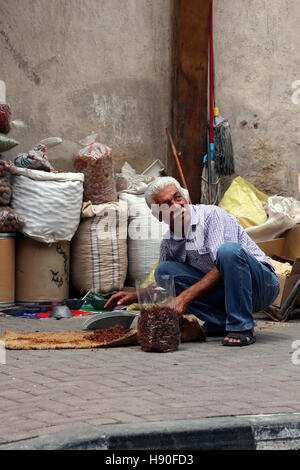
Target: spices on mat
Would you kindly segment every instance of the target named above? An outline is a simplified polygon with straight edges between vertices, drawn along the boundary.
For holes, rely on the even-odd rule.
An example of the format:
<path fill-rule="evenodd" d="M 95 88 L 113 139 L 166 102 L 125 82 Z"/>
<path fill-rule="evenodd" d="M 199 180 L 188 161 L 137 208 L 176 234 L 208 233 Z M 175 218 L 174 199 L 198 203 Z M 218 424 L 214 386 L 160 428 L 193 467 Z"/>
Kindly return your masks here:
<path fill-rule="evenodd" d="M 9 105 L 4 103 L 0 102 L 0 133 L 7 134 L 9 133 L 11 126 L 10 128 L 11 114 L 11 109 Z"/>
<path fill-rule="evenodd" d="M 101 330 L 95 330 L 94 332 L 84 335 L 84 338 L 90 341 L 93 341 L 97 343 L 109 343 L 120 338 L 131 331 L 118 325 L 115 326 L 110 328 L 106 328 Z M 31 337 L 30 340 L 32 343 L 37 344 L 45 343 L 46 340 L 50 344 L 63 344 L 66 342 L 65 338 L 60 339 L 56 337 L 52 338 L 50 334 L 47 338 Z M 68 341 L 69 344 L 74 344 L 74 346 L 78 344 L 82 341 L 82 338 L 73 337 L 75 338 L 69 338 Z M 14 340 L 25 340 L 21 333 L 21 335 Z"/>
<path fill-rule="evenodd" d="M 125 328 L 119 325 L 115 325 L 114 327 L 106 328 L 100 330 L 96 330 L 92 333 L 86 336 L 86 338 L 92 341 L 103 343 L 107 342 L 108 343 L 114 340 L 116 340 L 129 333 L 130 331 L 129 329 L 125 329 Z"/>
<path fill-rule="evenodd" d="M 180 334 L 179 319 L 177 311 L 168 307 L 153 306 L 148 308 L 142 309 L 138 321 L 138 339 L 143 351 L 148 352 L 170 352 L 176 350 L 180 343 Z"/>
<path fill-rule="evenodd" d="M 14 233 L 18 231 L 24 224 L 24 220 L 18 215 L 16 213 L 12 208 L 7 206 L 2 206 L 4 207 L 0 207 L 0 233 Z"/>
<path fill-rule="evenodd" d="M 84 202 L 91 201 L 92 204 L 97 205 L 118 200 L 113 172 L 113 163 L 110 155 L 106 155 L 96 158 L 86 155 L 79 156 L 75 157 L 74 164 L 77 171 L 84 174 L 84 189 L 83 200 Z"/>

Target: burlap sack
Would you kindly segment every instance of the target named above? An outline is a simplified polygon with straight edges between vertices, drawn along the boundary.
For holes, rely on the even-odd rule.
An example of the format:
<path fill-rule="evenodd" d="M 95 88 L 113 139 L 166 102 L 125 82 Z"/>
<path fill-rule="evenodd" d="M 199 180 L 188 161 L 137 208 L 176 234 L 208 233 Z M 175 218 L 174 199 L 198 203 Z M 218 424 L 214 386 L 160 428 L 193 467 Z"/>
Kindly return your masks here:
<path fill-rule="evenodd" d="M 87 217 L 86 211 L 84 214 L 78 229 L 71 243 L 71 276 L 73 285 L 77 291 L 83 294 L 91 290 L 92 291 L 101 294 L 107 294 L 122 289 L 126 278 L 127 270 L 127 204 L 123 201 L 94 206 L 90 213 L 91 217 Z"/>

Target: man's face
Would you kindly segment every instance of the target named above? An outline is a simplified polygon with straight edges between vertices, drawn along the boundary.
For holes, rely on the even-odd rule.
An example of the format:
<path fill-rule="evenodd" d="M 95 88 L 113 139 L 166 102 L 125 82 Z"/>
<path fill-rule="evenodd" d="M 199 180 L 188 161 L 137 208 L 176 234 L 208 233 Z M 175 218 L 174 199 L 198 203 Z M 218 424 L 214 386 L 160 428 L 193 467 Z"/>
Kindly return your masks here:
<path fill-rule="evenodd" d="M 155 195 L 154 199 L 156 203 L 159 207 L 159 212 L 154 214 L 161 221 L 167 223 L 178 236 L 184 236 L 185 233 L 187 233 L 185 229 L 190 221 L 190 212 L 187 206 L 188 202 L 182 194 L 180 190 L 174 185 L 170 185 L 161 190 Z"/>

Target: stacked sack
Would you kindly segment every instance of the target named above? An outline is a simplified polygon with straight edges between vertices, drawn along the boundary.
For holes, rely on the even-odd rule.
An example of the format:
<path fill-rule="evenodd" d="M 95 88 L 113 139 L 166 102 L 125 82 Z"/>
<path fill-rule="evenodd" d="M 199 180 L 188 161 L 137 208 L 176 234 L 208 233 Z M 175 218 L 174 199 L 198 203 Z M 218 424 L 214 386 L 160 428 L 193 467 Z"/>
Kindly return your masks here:
<path fill-rule="evenodd" d="M 105 295 L 122 289 L 126 278 L 127 270 L 127 206 L 126 202 L 120 201 L 94 205 L 87 203 L 83 203 L 82 219 L 78 229 L 72 241 L 72 251 L 71 262 L 72 282 L 75 289 L 82 294 L 88 291 L 92 291 L 102 295 Z"/>
<path fill-rule="evenodd" d="M 169 231 L 169 226 L 163 222 L 159 222 L 157 218 L 153 216 L 145 200 L 145 192 L 147 187 L 156 177 L 144 174 L 139 175 L 127 162 L 123 165 L 121 173 L 117 177 L 119 193 L 119 199 L 128 204 L 128 261 L 127 284 L 132 287 L 135 287 L 137 281 L 143 282 L 154 271 L 159 258 L 161 242 L 164 236 Z M 188 191 L 182 187 L 182 191 L 188 201 L 189 199 Z"/>
<path fill-rule="evenodd" d="M 83 294 L 90 290 L 99 294 L 109 294 L 124 287 L 127 271 L 127 202 L 118 201 L 113 171 L 113 166 L 110 148 L 100 143 L 98 134 L 93 134 L 80 142 L 83 147 L 74 158 L 74 165 L 76 170 L 84 174 L 84 189 L 81 222 L 71 244 L 71 271 L 72 283 L 76 291 Z"/>
<path fill-rule="evenodd" d="M 15 297 L 16 303 L 23 304 L 41 302 L 61 301 L 69 297 L 69 290 L 70 242 L 79 226 L 82 203 L 84 174 L 78 173 L 72 173 L 61 170 L 57 171 L 53 169 L 46 155 L 46 149 L 62 142 L 62 138 L 52 137 L 41 141 L 31 150 L 27 153 L 19 154 L 14 160 L 14 165 L 11 165 L 12 183 L 13 187 L 11 205 L 14 210 L 23 217 L 24 223 L 16 240 L 16 292 Z"/>
<path fill-rule="evenodd" d="M 9 206 L 11 199 L 12 192 L 11 179 L 11 172 L 9 163 L 4 160 L 0 159 L 0 233 L 14 233 L 21 229 L 24 223 L 23 219 Z"/>

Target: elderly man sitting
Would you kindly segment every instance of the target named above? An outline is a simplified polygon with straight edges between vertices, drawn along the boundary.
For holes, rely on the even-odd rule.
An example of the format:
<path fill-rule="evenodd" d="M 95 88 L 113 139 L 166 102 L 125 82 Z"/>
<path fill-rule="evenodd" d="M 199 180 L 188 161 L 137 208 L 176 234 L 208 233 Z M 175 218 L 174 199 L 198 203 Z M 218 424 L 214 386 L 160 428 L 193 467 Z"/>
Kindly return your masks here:
<path fill-rule="evenodd" d="M 176 292 L 176 307 L 179 314 L 192 313 L 204 322 L 204 327 L 208 336 L 224 336 L 223 346 L 245 346 L 256 342 L 253 314 L 271 304 L 279 294 L 279 283 L 273 268 L 267 257 L 252 240 L 238 222 L 237 218 L 216 206 L 206 205 L 189 205 L 183 194 L 179 183 L 172 177 L 162 177 L 157 179 L 148 186 L 145 196 L 146 201 L 154 216 L 170 225 L 170 230 L 161 243 L 159 263 L 154 275 L 158 282 L 161 275 L 174 277 Z M 105 307 L 112 308 L 116 305 L 128 305 L 137 301 L 137 294 L 133 292 L 119 292 L 111 297 Z"/>

